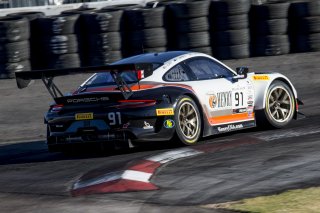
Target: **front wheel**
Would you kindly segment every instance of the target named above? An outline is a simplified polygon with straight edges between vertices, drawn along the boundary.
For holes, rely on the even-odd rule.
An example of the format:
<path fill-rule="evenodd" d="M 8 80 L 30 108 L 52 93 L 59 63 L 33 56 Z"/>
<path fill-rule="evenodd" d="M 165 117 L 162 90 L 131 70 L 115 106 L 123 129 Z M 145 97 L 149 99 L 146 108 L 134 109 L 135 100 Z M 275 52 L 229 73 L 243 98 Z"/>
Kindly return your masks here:
<path fill-rule="evenodd" d="M 181 142 L 187 145 L 192 145 L 196 144 L 199 139 L 200 138 L 202 125 L 201 120 L 201 116 L 197 106 L 195 102 L 190 97 L 186 96 L 181 96 L 178 101 L 175 112 L 175 120 L 177 124 L 176 128 L 176 132 L 178 137 Z"/>
<path fill-rule="evenodd" d="M 277 128 L 281 128 L 287 125 L 292 119 L 294 114 L 295 108 L 295 99 L 293 93 L 289 87 L 288 85 L 281 81 L 274 81 L 269 88 L 266 97 L 266 102 L 264 112 L 265 117 L 268 123 L 273 127 Z"/>

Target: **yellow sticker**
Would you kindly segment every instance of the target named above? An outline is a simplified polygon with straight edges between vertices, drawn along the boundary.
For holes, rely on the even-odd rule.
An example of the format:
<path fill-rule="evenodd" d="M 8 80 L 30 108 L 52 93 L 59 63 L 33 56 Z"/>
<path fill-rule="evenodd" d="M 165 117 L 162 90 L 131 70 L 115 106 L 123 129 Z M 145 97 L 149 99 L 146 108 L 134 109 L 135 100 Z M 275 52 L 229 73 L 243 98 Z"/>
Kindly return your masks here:
<path fill-rule="evenodd" d="M 79 113 L 75 114 L 75 120 L 89 120 L 93 119 L 93 113 Z"/>
<path fill-rule="evenodd" d="M 174 115 L 174 109 L 172 108 L 165 108 L 161 109 L 156 109 L 156 112 L 157 116 L 161 116 Z"/>
<path fill-rule="evenodd" d="M 253 78 L 253 80 L 269 80 L 270 79 L 269 76 L 265 75 L 254 75 Z"/>

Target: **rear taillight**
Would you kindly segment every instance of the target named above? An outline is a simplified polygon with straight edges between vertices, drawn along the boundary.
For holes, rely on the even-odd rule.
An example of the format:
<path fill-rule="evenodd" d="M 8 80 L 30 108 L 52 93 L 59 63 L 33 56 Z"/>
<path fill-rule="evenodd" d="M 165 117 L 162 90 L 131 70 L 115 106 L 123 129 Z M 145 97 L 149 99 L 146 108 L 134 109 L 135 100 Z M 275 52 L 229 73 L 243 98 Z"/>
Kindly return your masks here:
<path fill-rule="evenodd" d="M 141 107 L 152 106 L 156 104 L 156 100 L 120 100 L 117 102 L 121 104 L 116 107 L 120 108 L 132 108 Z"/>
<path fill-rule="evenodd" d="M 59 104 L 61 105 L 53 105 L 50 110 L 52 112 L 58 112 L 62 110 L 63 109 L 63 105 Z"/>

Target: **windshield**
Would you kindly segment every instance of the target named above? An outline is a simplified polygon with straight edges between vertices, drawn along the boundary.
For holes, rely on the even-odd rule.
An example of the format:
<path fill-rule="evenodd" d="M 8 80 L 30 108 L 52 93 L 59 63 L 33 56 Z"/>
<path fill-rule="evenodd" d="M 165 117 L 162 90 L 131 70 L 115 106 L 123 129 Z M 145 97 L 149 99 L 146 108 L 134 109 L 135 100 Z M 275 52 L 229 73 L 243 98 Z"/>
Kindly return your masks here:
<path fill-rule="evenodd" d="M 97 73 L 92 76 L 84 85 L 84 86 L 88 87 L 105 86 L 112 85 L 116 85 L 113 78 L 112 77 L 110 72 L 105 72 L 107 73 Z M 137 77 L 136 72 L 130 71 L 122 71 L 120 75 L 127 84 L 134 83 L 135 83 L 138 81 Z"/>

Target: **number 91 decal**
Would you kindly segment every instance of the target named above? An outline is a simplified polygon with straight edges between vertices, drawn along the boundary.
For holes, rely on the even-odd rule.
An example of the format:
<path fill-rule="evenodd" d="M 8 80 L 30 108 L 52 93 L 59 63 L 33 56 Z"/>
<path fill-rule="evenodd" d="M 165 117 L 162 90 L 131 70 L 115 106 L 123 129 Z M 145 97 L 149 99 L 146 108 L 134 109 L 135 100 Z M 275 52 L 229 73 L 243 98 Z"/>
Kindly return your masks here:
<path fill-rule="evenodd" d="M 245 107 L 247 106 L 247 102 L 246 99 L 247 101 L 246 93 L 242 91 L 238 91 L 233 93 L 233 108 L 238 108 Z"/>
<path fill-rule="evenodd" d="M 110 112 L 109 114 L 108 112 L 109 125 L 120 125 L 122 124 L 121 119 L 121 113 L 119 112 Z"/>

